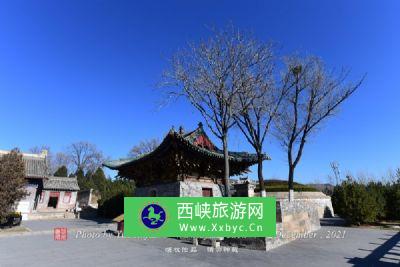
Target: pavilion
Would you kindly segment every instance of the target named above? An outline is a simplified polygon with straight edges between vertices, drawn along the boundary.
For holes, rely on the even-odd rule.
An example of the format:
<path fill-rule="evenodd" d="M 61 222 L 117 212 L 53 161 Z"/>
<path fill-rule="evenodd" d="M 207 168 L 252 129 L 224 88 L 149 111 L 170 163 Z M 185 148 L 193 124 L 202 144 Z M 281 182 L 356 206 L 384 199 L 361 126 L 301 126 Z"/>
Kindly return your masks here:
<path fill-rule="evenodd" d="M 182 127 L 177 132 L 172 128 L 165 137 L 159 146 L 151 152 L 134 158 L 122 159 L 105 162 L 103 165 L 118 172 L 119 177 L 135 180 L 137 188 L 135 192 L 135 196 L 220 196 L 224 195 L 224 160 L 223 151 L 214 145 L 203 129 L 203 125 L 200 122 L 198 128 L 186 134 Z M 233 152 L 229 151 L 230 176 L 239 175 L 248 172 L 249 167 L 257 163 L 257 155 L 244 152 Z M 264 161 L 270 158 L 264 154 Z"/>

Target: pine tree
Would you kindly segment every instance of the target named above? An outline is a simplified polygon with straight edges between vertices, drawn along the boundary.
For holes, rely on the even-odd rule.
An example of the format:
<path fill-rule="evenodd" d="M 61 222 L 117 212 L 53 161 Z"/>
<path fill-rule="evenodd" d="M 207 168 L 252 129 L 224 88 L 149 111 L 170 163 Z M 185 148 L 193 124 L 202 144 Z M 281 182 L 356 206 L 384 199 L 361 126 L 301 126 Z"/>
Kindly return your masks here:
<path fill-rule="evenodd" d="M 90 180 L 90 176 L 91 176 L 90 172 L 89 172 L 85 175 L 84 171 L 82 169 L 78 169 L 75 174 L 75 175 L 77 178 L 78 184 L 81 190 L 87 190 L 93 188 L 93 185 Z"/>
<path fill-rule="evenodd" d="M 102 169 L 103 168 L 97 168 L 97 169 L 91 176 L 91 181 L 92 181 L 94 185 L 94 189 L 96 189 L 103 195 L 107 188 L 107 183 L 108 181 Z"/>
<path fill-rule="evenodd" d="M 15 203 L 27 195 L 24 189 L 25 181 L 25 169 L 24 164 L 22 160 L 22 156 L 17 149 L 13 149 L 10 153 L 0 157 L 0 221 L 4 219 L 15 207 Z"/>
<path fill-rule="evenodd" d="M 60 167 L 59 167 L 55 173 L 54 174 L 55 177 L 68 177 L 68 170 L 66 166 L 64 165 Z"/>

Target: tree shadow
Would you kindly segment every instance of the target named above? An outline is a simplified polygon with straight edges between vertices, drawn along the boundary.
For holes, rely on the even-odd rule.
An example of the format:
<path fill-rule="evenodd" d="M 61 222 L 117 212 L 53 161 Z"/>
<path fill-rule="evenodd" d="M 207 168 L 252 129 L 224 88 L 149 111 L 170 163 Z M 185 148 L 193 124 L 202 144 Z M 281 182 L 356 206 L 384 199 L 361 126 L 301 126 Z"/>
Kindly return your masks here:
<path fill-rule="evenodd" d="M 91 221 L 95 222 L 99 224 L 104 224 L 111 223 L 112 221 L 112 219 L 102 217 L 98 216 L 97 211 L 97 209 L 91 207 L 87 207 L 83 209 L 82 210 L 80 214 L 80 219 L 84 220 Z"/>
<path fill-rule="evenodd" d="M 323 226 L 338 226 L 343 227 L 347 226 L 347 221 L 339 217 L 332 217 L 330 218 L 321 218 L 320 221 L 320 225 Z"/>
<path fill-rule="evenodd" d="M 380 245 L 376 249 L 372 250 L 360 249 L 359 250 L 372 252 L 367 256 L 363 258 L 356 257 L 354 258 L 347 258 L 349 263 L 354 264 L 352 265 L 357 267 L 366 266 L 389 266 L 387 267 L 395 266 L 399 266 L 399 258 L 400 254 L 393 252 L 389 252 L 400 244 L 400 231 L 392 236 L 388 239 L 379 238 L 386 241 L 382 244 L 372 243 L 369 244 Z"/>
<path fill-rule="evenodd" d="M 333 218 L 333 215 L 331 211 L 328 207 L 325 207 L 324 211 L 323 218 Z"/>

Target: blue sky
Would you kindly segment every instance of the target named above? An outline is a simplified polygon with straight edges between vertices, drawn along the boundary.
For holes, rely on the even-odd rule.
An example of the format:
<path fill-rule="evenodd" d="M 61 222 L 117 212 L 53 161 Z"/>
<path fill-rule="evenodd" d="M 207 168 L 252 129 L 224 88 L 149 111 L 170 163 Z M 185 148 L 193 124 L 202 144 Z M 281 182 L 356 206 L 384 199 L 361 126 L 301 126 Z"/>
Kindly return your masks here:
<path fill-rule="evenodd" d="M 338 161 L 342 172 L 369 173 L 378 177 L 399 166 L 400 134 L 399 115 L 400 25 L 398 15 L 400 5 L 399 1 L 335 1 L 151 1 L 140 3 L 129 1 L 0 1 L 0 150 L 18 147 L 24 151 L 36 145 L 49 144 L 53 151 L 63 150 L 70 143 L 83 140 L 95 143 L 110 158 L 125 157 L 130 147 L 142 140 L 153 137 L 163 138 L 172 125 L 182 125 L 187 129 L 195 128 L 201 116 L 183 100 L 159 110 L 160 93 L 155 86 L 172 53 L 187 43 L 208 36 L 207 25 L 223 26 L 230 22 L 243 29 L 251 30 L 260 40 L 273 40 L 282 46 L 282 54 L 298 51 L 321 56 L 329 66 L 350 66 L 354 79 L 368 73 L 365 83 L 342 108 L 340 114 L 326 123 L 323 128 L 306 146 L 302 160 L 296 171 L 296 180 L 303 182 L 324 181 L 330 172 L 329 162 Z M 285 154 L 271 138 L 266 145 L 266 152 L 274 159 L 265 164 L 265 177 L 287 178 Z M 231 133 L 231 150 L 251 150 L 237 130 Z"/>

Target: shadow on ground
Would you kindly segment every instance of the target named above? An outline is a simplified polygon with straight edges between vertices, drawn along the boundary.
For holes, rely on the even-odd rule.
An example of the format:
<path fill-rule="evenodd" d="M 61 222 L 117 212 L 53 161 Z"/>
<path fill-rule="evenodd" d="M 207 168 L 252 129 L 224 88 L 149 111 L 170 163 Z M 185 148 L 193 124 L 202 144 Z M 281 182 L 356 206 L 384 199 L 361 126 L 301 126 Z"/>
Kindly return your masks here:
<path fill-rule="evenodd" d="M 368 251 L 371 253 L 367 256 L 363 258 L 354 257 L 356 258 L 347 258 L 349 263 L 354 264 L 352 265 L 357 267 L 366 266 L 385 266 L 392 267 L 400 265 L 400 232 L 398 232 L 393 235 L 388 235 L 387 234 L 388 238 L 379 238 L 385 242 L 383 244 L 371 243 L 369 244 L 376 245 L 380 245 L 376 249 L 372 250 L 360 249 L 358 250 Z"/>
<path fill-rule="evenodd" d="M 329 218 L 324 218 L 320 219 L 320 222 L 321 226 L 339 226 L 343 227 L 347 225 L 345 220 L 339 217 L 333 217 Z"/>
<path fill-rule="evenodd" d="M 81 219 L 91 221 L 99 223 L 97 224 L 111 223 L 112 221 L 111 219 L 103 218 L 98 216 L 97 213 L 98 210 L 94 208 L 90 207 L 86 207 L 81 211 L 80 216 Z"/>

